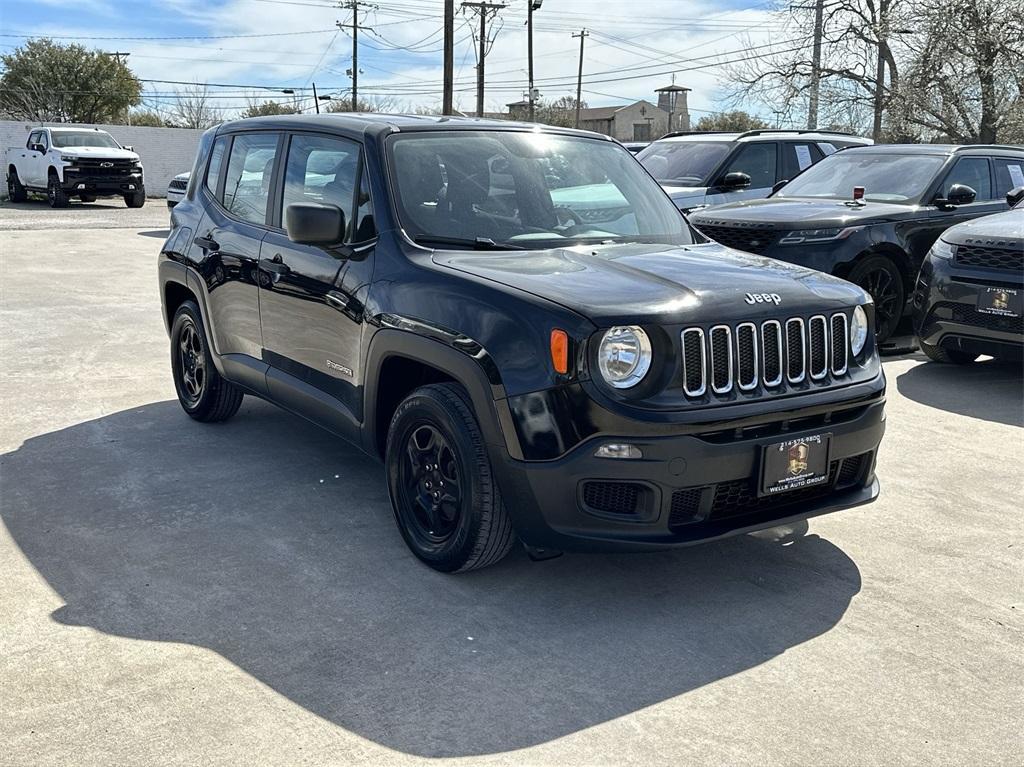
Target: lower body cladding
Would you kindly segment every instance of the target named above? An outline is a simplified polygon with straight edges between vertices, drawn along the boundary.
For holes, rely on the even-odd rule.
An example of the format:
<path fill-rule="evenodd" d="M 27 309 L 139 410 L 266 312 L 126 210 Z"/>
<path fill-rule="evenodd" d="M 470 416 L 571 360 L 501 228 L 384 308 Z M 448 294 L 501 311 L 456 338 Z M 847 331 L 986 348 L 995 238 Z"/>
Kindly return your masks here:
<path fill-rule="evenodd" d="M 914 298 L 914 324 L 921 346 L 965 354 L 969 358 L 983 354 L 1006 360 L 1021 360 L 1024 355 L 1024 272 L 961 267 L 948 260 L 930 258 L 923 264 Z"/>
<path fill-rule="evenodd" d="M 744 428 L 649 438 L 602 436 L 589 439 L 558 459 L 547 461 L 522 461 L 493 458 L 507 509 L 522 540 L 532 547 L 568 550 L 641 550 L 693 544 L 779 525 L 868 503 L 877 498 L 879 487 L 874 472 L 877 449 L 884 432 L 884 393 L 880 392 L 870 402 L 803 417 L 798 414 L 785 421 L 771 421 Z M 596 457 L 595 452 L 603 445 L 626 443 L 635 447 L 643 457 L 633 459 Z M 771 451 L 789 453 L 795 464 L 768 457 Z"/>

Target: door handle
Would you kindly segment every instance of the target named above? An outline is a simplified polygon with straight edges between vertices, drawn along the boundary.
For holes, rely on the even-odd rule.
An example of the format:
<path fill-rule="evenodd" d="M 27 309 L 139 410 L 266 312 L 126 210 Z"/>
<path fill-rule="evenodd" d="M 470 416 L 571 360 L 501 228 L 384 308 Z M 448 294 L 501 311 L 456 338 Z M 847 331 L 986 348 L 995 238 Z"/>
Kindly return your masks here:
<path fill-rule="evenodd" d="M 326 303 L 336 309 L 343 311 L 348 308 L 349 303 L 349 299 L 345 296 L 337 291 L 332 290 L 325 294 L 325 299 Z"/>
<path fill-rule="evenodd" d="M 282 276 L 286 275 L 290 273 L 290 267 L 279 260 L 276 260 L 280 257 L 275 257 L 275 260 L 263 259 L 259 262 L 259 267 L 267 272 Z"/>
<path fill-rule="evenodd" d="M 212 251 L 219 251 L 219 243 L 208 236 L 204 237 L 197 236 L 194 240 L 194 243 L 203 250 Z"/>

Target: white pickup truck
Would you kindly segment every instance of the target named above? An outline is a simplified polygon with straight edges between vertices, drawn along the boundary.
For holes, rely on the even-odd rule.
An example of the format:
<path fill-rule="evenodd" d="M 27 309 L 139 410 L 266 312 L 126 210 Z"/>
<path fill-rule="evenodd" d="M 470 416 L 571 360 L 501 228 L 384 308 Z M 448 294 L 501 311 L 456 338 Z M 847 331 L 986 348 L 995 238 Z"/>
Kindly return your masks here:
<path fill-rule="evenodd" d="M 7 149 L 5 160 L 9 200 L 16 202 L 24 201 L 29 191 L 45 193 L 52 208 L 66 207 L 73 196 L 85 202 L 93 202 L 99 197 L 121 196 L 129 208 L 143 207 L 145 200 L 143 167 L 137 154 L 129 147 L 122 147 L 110 134 L 98 129 L 53 127 L 40 127 L 31 129 L 24 146 Z"/>

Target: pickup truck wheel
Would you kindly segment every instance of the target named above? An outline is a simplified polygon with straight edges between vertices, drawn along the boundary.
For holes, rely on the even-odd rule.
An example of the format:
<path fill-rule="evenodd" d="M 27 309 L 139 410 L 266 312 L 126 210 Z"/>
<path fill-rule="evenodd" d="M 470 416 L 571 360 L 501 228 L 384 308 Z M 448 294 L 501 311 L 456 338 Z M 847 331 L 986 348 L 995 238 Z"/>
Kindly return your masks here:
<path fill-rule="evenodd" d="M 16 171 L 12 168 L 7 177 L 8 185 L 8 197 L 11 202 L 25 202 L 27 199 L 27 191 L 21 183 Z"/>
<path fill-rule="evenodd" d="M 124 195 L 125 204 L 129 208 L 141 208 L 145 203 L 145 190 L 137 190 L 137 191 Z"/>
<path fill-rule="evenodd" d="M 79 196 L 81 201 L 84 203 L 91 203 L 97 201 L 97 195 L 83 194 Z"/>
<path fill-rule="evenodd" d="M 186 413 L 197 421 L 214 422 L 226 420 L 235 414 L 240 406 L 244 395 L 242 391 L 220 376 L 213 363 L 199 309 L 195 302 L 185 301 L 175 313 L 171 333 L 171 354 L 172 372 L 179 401 Z"/>
<path fill-rule="evenodd" d="M 61 186 L 60 182 L 55 173 L 51 173 L 49 177 L 47 191 L 47 196 L 49 203 L 52 208 L 64 208 L 68 207 L 70 203 L 70 199 Z"/>
<path fill-rule="evenodd" d="M 460 385 L 444 383 L 425 386 L 416 390 L 399 405 L 390 424 L 385 458 L 390 496 L 399 530 L 413 554 L 434 569 L 444 572 L 462 572 L 494 564 L 504 557 L 512 547 L 515 537 L 493 475 L 481 432 L 467 394 Z"/>
<path fill-rule="evenodd" d="M 872 297 L 875 307 L 875 319 L 876 341 L 881 346 L 893 333 L 899 324 L 905 308 L 905 292 L 902 275 L 896 264 L 885 255 L 870 255 L 858 261 L 848 275 L 847 279 L 865 289 Z"/>
<path fill-rule="evenodd" d="M 921 343 L 920 347 L 923 352 L 930 360 L 942 363 L 964 365 L 972 363 L 977 359 L 977 355 L 962 351 L 953 349 L 948 349 L 938 346 L 933 346 Z"/>

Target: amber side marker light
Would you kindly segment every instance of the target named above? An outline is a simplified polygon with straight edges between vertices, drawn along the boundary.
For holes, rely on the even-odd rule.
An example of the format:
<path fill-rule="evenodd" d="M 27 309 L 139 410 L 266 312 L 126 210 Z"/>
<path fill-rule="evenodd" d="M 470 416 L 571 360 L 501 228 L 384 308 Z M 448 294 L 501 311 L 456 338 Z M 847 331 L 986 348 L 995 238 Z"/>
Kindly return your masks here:
<path fill-rule="evenodd" d="M 567 333 L 563 330 L 559 329 L 552 329 L 550 336 L 550 349 L 551 359 L 555 372 L 561 374 L 566 374 L 568 371 L 568 348 L 569 346 Z"/>

